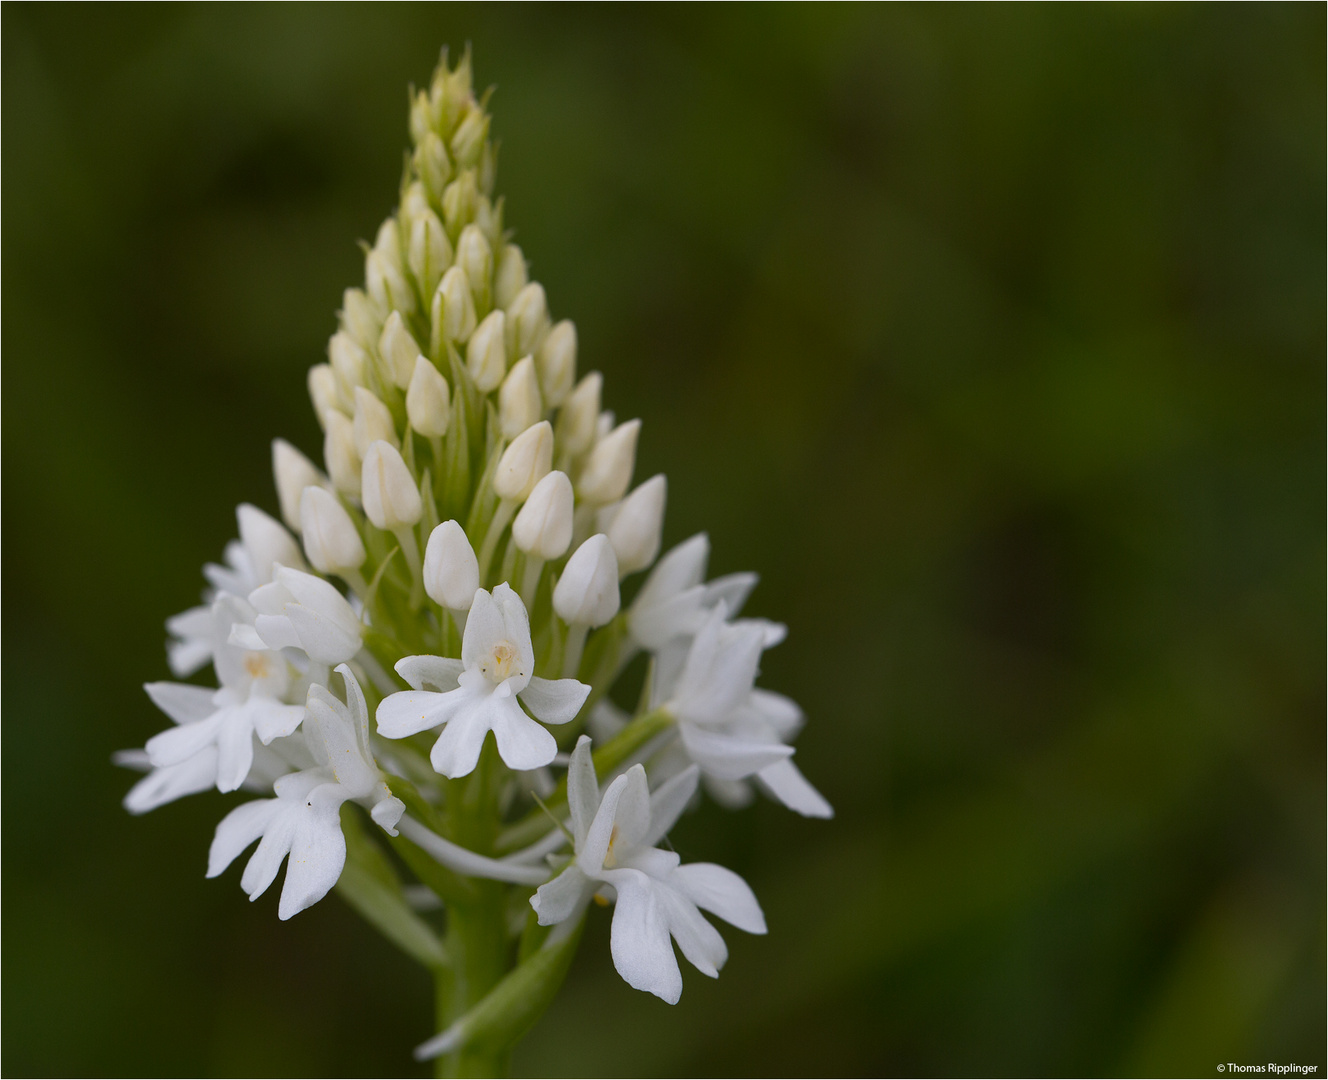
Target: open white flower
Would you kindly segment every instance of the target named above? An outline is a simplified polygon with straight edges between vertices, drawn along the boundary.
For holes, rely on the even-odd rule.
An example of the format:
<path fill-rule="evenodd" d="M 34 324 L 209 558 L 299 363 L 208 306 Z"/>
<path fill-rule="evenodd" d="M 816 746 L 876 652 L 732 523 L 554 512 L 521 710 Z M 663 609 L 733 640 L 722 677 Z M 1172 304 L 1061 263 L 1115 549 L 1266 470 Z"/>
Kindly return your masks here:
<path fill-rule="evenodd" d="M 558 750 L 551 734 L 522 711 L 517 695 L 535 717 L 549 725 L 573 720 L 592 688 L 573 679 L 549 680 L 533 676 L 534 658 L 527 612 L 519 596 L 505 582 L 490 592 L 477 588 L 466 623 L 460 660 L 431 656 L 408 656 L 396 664 L 396 670 L 415 690 L 390 694 L 377 709 L 378 732 L 385 737 L 399 739 L 443 725 L 443 730 L 433 748 L 430 759 L 436 771 L 452 779 L 467 775 L 475 768 L 487 733 L 493 731 L 501 758 L 512 770 L 530 770 L 549 764 Z"/>
<path fill-rule="evenodd" d="M 578 915 L 592 893 L 610 891 L 617 897 L 611 931 L 611 954 L 618 973 L 634 988 L 651 992 L 671 1004 L 679 1001 L 683 979 L 669 938 L 674 938 L 685 957 L 702 972 L 714 978 L 727 959 L 727 949 L 717 930 L 699 914 L 701 908 L 750 933 L 766 933 L 764 916 L 752 891 L 738 874 L 710 863 L 680 865 L 679 855 L 653 846 L 670 830 L 695 790 L 699 773 L 693 766 L 650 794 L 643 765 L 638 764 L 612 782 L 600 801 L 588 737 L 581 736 L 569 762 L 568 799 L 576 857 L 557 878 L 541 887 L 530 901 L 542 926 L 559 923 Z"/>
<path fill-rule="evenodd" d="M 324 687 L 314 686 L 309 691 L 305 739 L 318 764 L 313 768 L 283 776 L 274 783 L 276 798 L 251 801 L 236 808 L 219 823 L 209 854 L 207 877 L 218 877 L 253 840 L 261 840 L 241 877 L 241 886 L 253 901 L 272 884 L 283 860 L 289 855 L 278 915 L 284 921 L 320 900 L 339 879 L 346 859 L 345 839 L 341 831 L 339 812 L 342 803 L 353 800 L 369 807 L 372 818 L 393 836 L 405 806 L 390 794 L 369 750 L 367 707 L 361 690 L 348 666 L 337 667 L 344 678 L 348 700 L 344 705 Z"/>
<path fill-rule="evenodd" d="M 273 570 L 273 580 L 250 593 L 249 600 L 256 613 L 253 625 L 240 623 L 231 629 L 230 643 L 253 649 L 299 648 L 317 663 L 330 666 L 349 661 L 359 652 L 362 638 L 361 623 L 353 608 L 331 583 L 315 575 L 278 565 Z"/>

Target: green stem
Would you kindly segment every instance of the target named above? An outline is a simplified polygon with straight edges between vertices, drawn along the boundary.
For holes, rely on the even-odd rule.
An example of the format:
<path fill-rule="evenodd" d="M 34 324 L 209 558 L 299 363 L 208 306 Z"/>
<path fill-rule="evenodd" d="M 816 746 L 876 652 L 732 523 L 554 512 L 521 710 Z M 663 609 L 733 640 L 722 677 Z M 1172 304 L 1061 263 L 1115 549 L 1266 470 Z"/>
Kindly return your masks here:
<path fill-rule="evenodd" d="M 439 1030 L 445 1030 L 464 1017 L 494 989 L 507 973 L 511 949 L 505 921 L 505 887 L 499 882 L 476 882 L 479 899 L 475 904 L 449 905 L 446 947 L 450 967 L 439 969 L 437 984 L 437 1017 Z M 465 1046 L 436 1060 L 435 1075 L 441 1077 L 497 1077 L 507 1073 L 511 1048 L 478 1044 Z"/>

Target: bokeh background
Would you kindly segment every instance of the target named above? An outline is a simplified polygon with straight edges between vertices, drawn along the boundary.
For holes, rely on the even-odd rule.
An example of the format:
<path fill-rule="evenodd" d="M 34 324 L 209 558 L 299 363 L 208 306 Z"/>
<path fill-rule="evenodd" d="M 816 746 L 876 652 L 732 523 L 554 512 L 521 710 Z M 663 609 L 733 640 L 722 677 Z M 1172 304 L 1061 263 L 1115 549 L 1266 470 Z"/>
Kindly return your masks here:
<path fill-rule="evenodd" d="M 807 822 L 769 803 L 732 815 L 708 806 L 676 831 L 679 851 L 738 869 L 761 896 L 772 932 L 761 940 L 730 930 L 731 963 L 715 984 L 688 968 L 677 1008 L 628 989 L 609 963 L 607 917 L 595 920 L 563 995 L 521 1049 L 516 1072 L 539 1075 L 1215 1074 L 1217 1063 L 1325 1063 L 1325 12 L 1322 5 L 642 8 L 383 6 L 4 7 L 3 12 L 3 1070 L 10 1075 L 411 1075 L 410 1047 L 432 1032 L 429 982 L 333 898 L 282 925 L 273 892 L 251 907 L 230 875 L 203 880 L 211 829 L 234 799 L 202 795 L 132 820 L 118 805 L 133 779 L 109 760 L 164 724 L 139 687 L 165 676 L 163 618 L 192 604 L 245 499 L 274 510 L 269 439 L 320 450 L 303 374 L 322 357 L 342 289 L 363 275 L 358 247 L 394 205 L 406 136 L 406 85 L 426 82 L 441 45 L 473 42 L 479 85 L 491 84 L 508 218 L 559 316 L 577 320 L 583 368 L 605 372 L 607 405 L 645 422 L 637 476 L 669 474 L 668 543 L 708 529 L 715 573 L 757 568 L 763 579 L 749 610 L 787 621 L 790 640 L 767 657 L 764 684 L 795 696 L 810 714 L 797 760 L 838 809 L 833 823 Z"/>

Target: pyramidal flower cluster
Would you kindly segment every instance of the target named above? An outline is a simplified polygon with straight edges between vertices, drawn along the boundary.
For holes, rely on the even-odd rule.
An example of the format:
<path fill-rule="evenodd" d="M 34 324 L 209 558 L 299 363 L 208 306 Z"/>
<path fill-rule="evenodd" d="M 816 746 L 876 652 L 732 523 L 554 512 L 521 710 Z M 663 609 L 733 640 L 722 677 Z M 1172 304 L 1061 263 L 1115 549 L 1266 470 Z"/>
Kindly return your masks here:
<path fill-rule="evenodd" d="M 758 790 L 804 816 L 829 817 L 832 809 L 792 761 L 802 712 L 790 699 L 755 686 L 763 652 L 784 638 L 784 626 L 739 616 L 756 575 L 705 579 L 710 544 L 703 533 L 659 556 L 668 485 L 662 474 L 633 485 L 640 422 L 604 410 L 602 375 L 580 372 L 575 324 L 555 318 L 493 196 L 496 159 L 485 102 L 473 96 L 469 55 L 451 69 L 444 58 L 427 89 L 412 96 L 412 145 L 398 207 L 366 251 L 364 287 L 345 291 L 337 330 L 307 381 L 324 440 L 307 454 L 279 438 L 272 444 L 278 518 L 245 503 L 221 564 L 204 566 L 204 602 L 167 621 L 169 667 L 182 680 L 211 667 L 216 686 L 162 680 L 145 688 L 171 725 L 118 760 L 145 772 L 124 801 L 137 814 L 202 791 L 245 792 L 219 820 L 206 863 L 211 878 L 241 861 L 240 887 L 255 900 L 281 879 L 278 918 L 289 919 L 336 889 L 364 917 L 437 976 L 440 1034 L 418 1049 L 453 1073 L 499 1072 L 511 1047 L 548 1003 L 566 972 L 592 900 L 612 907 L 611 962 L 630 985 L 676 1003 L 683 984 L 674 944 L 695 969 L 715 977 L 727 958 L 723 937 L 703 912 L 750 934 L 767 929 L 756 896 L 737 874 L 709 863 L 682 864 L 665 837 L 704 791 L 725 805 L 742 805 Z M 646 675 L 634 712 L 614 703 L 624 671 L 643 652 Z"/>

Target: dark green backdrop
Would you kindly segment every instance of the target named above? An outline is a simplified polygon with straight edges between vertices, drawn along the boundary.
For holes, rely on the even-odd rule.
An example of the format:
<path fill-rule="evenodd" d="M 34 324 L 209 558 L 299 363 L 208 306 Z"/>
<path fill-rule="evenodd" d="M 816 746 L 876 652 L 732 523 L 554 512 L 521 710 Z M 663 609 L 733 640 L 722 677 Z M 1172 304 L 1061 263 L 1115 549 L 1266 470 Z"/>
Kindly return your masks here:
<path fill-rule="evenodd" d="M 332 898 L 283 925 L 272 894 L 249 906 L 231 874 L 203 880 L 210 831 L 234 800 L 206 794 L 132 820 L 118 804 L 133 779 L 108 760 L 164 725 L 139 685 L 165 676 L 162 619 L 193 602 L 245 499 L 275 510 L 267 456 L 275 434 L 319 451 L 303 373 L 322 357 L 342 288 L 362 279 L 358 248 L 393 207 L 406 135 L 406 84 L 426 81 L 441 44 L 473 42 L 479 85 L 491 84 L 507 213 L 557 316 L 577 320 L 584 368 L 604 371 L 608 406 L 645 420 L 638 474 L 669 473 L 668 542 L 709 529 L 715 571 L 760 570 L 753 611 L 788 621 L 789 641 L 768 656 L 764 684 L 796 696 L 810 715 L 797 760 L 839 810 L 833 823 L 807 822 L 769 803 L 736 815 L 708 807 L 678 829 L 679 850 L 741 871 L 766 905 L 769 938 L 727 933 L 733 956 L 715 984 L 689 969 L 679 1007 L 633 992 L 614 974 L 598 917 L 561 999 L 521 1050 L 517 1071 L 558 1075 L 1215 1074 L 1217 1063 L 1325 1063 L 1324 6 L 747 7 L 3 7 L 3 1069 L 7 1075 L 369 1075 L 412 1071 L 409 1047 L 430 1033 L 428 983 Z"/>

